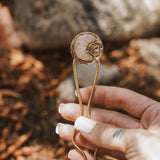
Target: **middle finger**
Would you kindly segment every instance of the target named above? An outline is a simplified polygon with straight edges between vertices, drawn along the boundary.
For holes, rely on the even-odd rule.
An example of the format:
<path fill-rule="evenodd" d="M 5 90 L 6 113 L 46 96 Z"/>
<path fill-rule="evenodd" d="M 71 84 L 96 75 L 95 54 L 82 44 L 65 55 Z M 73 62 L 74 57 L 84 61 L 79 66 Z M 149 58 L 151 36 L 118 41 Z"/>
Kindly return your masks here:
<path fill-rule="evenodd" d="M 93 120 L 94 118 L 94 120 L 113 125 L 117 127 L 131 129 L 135 128 L 139 128 L 140 126 L 139 120 L 136 119 L 121 113 L 115 111 L 107 110 L 96 108 L 90 108 L 90 113 Z M 79 117 L 80 109 L 80 105 L 78 104 L 72 103 L 68 103 L 66 104 L 61 104 L 59 107 L 59 113 L 61 114 L 63 118 L 67 120 L 74 121 Z M 87 108 L 84 104 L 84 116 L 88 117 L 87 116 Z"/>

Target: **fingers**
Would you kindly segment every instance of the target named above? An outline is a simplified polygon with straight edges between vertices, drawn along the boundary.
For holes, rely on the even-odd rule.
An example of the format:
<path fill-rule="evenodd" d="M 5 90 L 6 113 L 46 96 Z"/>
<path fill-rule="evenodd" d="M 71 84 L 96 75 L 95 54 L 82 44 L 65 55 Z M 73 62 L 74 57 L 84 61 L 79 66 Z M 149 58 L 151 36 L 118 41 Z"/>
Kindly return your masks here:
<path fill-rule="evenodd" d="M 105 125 L 105 124 L 93 121 L 93 120 L 85 118 L 86 121 L 82 120 L 82 122 L 78 122 L 79 120 L 79 118 L 78 118 L 75 123 L 75 128 L 80 131 L 75 137 L 75 141 L 77 145 L 84 146 L 89 149 L 94 150 L 99 146 L 101 148 L 107 148 L 99 151 L 120 159 L 124 159 L 124 154 L 122 154 L 122 152 L 125 153 L 127 140 L 130 144 L 131 137 L 127 136 L 131 134 L 129 130 L 122 129 L 113 127 L 109 125 Z M 73 135 L 74 128 L 72 125 L 64 124 L 58 124 L 56 128 L 56 133 L 58 133 L 60 137 L 64 139 L 64 140 L 71 141 L 72 133 Z M 88 120 L 92 122 L 88 122 L 88 121 Z"/>
<path fill-rule="evenodd" d="M 74 127 L 72 125 L 59 123 L 56 128 L 56 133 L 60 135 L 59 136 L 63 139 L 67 141 L 71 141 L 71 137 L 72 137 L 74 131 Z M 90 143 L 79 133 L 78 132 L 75 138 L 75 141 L 77 145 L 84 146 L 89 149 L 94 150 L 96 149 L 95 145 L 94 145 Z"/>
<path fill-rule="evenodd" d="M 104 148 L 106 148 L 123 152 L 124 153 L 126 153 L 127 146 L 128 142 L 132 139 L 133 132 L 134 134 L 133 130 L 124 129 L 120 128 L 113 127 L 113 126 L 98 122 L 95 121 L 82 116 L 78 118 L 77 119 L 74 125 L 76 129 L 80 131 L 81 135 L 85 138 L 91 143 L 97 146 Z"/>
<path fill-rule="evenodd" d="M 74 128 L 72 125 L 59 123 L 56 128 L 56 133 L 60 135 L 59 136 L 63 139 L 67 141 L 71 141 L 71 138 L 73 134 Z M 89 149 L 94 151 L 95 149 L 96 151 L 97 146 L 94 145 L 84 138 L 80 133 L 81 132 L 78 132 L 75 137 L 75 141 L 78 146 L 82 146 Z M 120 159 L 118 160 L 122 159 L 124 160 L 125 158 L 123 157 L 125 157 L 123 153 L 115 150 L 106 149 L 100 148 L 100 151 L 99 149 L 98 153 L 110 155 L 111 156 Z"/>
<path fill-rule="evenodd" d="M 118 127 L 125 128 L 139 128 L 140 125 L 138 120 L 123 114 L 119 113 L 120 112 L 111 111 L 95 108 L 91 108 L 90 111 L 92 119 L 105 123 L 107 123 Z M 79 116 L 80 111 L 80 107 L 79 104 L 69 103 L 67 104 L 61 104 L 59 107 L 59 112 L 62 116 L 64 118 L 71 121 L 75 121 Z M 84 108 L 84 116 L 87 116 L 87 109 L 85 105 Z"/>
<path fill-rule="evenodd" d="M 74 149 L 75 150 L 70 150 L 69 155 L 68 153 L 68 158 L 70 158 L 72 160 L 84 160 L 84 158 L 78 151 Z M 89 153 L 85 151 L 84 152 L 87 158 L 87 160 L 94 160 L 93 154 L 92 156 L 90 153 Z M 97 160 L 108 160 L 103 158 L 102 158 L 98 157 Z"/>
<path fill-rule="evenodd" d="M 110 105 L 117 108 L 121 109 L 139 118 L 140 118 L 143 113 L 146 109 L 152 105 L 157 103 L 157 102 L 151 99 L 137 93 L 129 90 L 116 87 L 98 86 L 95 89 L 95 91 L 92 102 L 94 104 Z M 82 101 L 87 103 L 90 95 L 91 89 L 91 87 L 85 87 L 87 88 L 82 88 L 80 91 L 82 99 Z"/>

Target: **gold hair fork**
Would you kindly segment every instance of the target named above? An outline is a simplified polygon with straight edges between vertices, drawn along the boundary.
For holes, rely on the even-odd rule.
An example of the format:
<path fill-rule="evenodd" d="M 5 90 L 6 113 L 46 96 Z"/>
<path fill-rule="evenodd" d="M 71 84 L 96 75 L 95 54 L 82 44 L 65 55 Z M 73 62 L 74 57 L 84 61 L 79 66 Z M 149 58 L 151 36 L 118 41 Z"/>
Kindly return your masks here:
<path fill-rule="evenodd" d="M 88 102 L 87 107 L 87 116 L 90 120 L 91 118 L 90 111 L 90 107 L 96 84 L 98 76 L 100 65 L 100 61 L 99 59 L 103 53 L 103 45 L 100 39 L 96 34 L 89 32 L 83 32 L 79 34 L 72 40 L 70 48 L 73 59 L 73 70 L 74 78 L 76 89 L 78 99 L 80 106 L 80 116 L 83 116 L 83 104 L 81 98 L 79 87 L 78 79 L 77 76 L 76 63 L 78 62 L 82 64 L 90 64 L 95 62 L 97 64 L 97 68 L 96 69 L 93 83 L 92 88 Z M 83 156 L 84 158 L 84 160 L 87 160 L 87 158 L 85 154 L 81 148 L 77 145 L 75 141 L 76 130 L 75 128 L 72 138 L 72 142 L 74 146 L 78 149 Z M 96 160 L 98 148 L 98 146 L 94 153 L 94 160 Z"/>

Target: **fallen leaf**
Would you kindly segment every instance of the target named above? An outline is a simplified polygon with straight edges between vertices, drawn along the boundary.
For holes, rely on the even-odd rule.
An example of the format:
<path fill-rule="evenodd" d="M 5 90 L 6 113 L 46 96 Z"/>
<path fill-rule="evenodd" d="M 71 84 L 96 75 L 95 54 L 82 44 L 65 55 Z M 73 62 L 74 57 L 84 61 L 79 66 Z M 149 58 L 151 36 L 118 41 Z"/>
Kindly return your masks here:
<path fill-rule="evenodd" d="M 29 83 L 30 82 L 32 78 L 32 74 L 29 73 L 21 75 L 18 81 L 19 83 L 24 85 L 25 84 Z"/>
<path fill-rule="evenodd" d="M 56 151 L 55 156 L 57 157 L 61 155 L 65 154 L 65 149 L 66 151 L 65 147 L 62 147 L 60 148 Z"/>
<path fill-rule="evenodd" d="M 12 50 L 11 54 L 10 55 L 10 65 L 12 66 L 16 66 L 21 64 L 24 63 L 24 56 L 20 50 Z"/>

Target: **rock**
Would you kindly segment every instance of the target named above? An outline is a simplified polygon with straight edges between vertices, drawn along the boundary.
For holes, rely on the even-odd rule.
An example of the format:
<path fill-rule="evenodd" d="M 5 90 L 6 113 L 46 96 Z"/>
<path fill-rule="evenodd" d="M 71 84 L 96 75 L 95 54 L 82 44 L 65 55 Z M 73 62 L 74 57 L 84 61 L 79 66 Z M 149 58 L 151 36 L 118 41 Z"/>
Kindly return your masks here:
<path fill-rule="evenodd" d="M 79 86 L 81 87 L 85 87 L 91 85 L 92 85 L 95 73 L 96 68 L 96 64 L 84 65 L 77 63 L 77 68 L 78 76 Z M 73 74 L 71 75 L 59 84 L 58 89 L 59 93 L 59 98 L 63 100 L 68 102 L 72 102 L 76 100 L 75 93 L 75 86 L 74 81 Z M 100 65 L 99 77 L 98 75 L 97 85 L 104 85 L 108 84 L 120 75 L 120 72 L 118 66 L 108 67 L 107 67 L 103 64 Z"/>
<path fill-rule="evenodd" d="M 154 78 L 159 82 L 160 82 L 160 38 L 154 38 L 150 39 L 145 39 L 135 40 L 131 41 L 130 46 L 136 50 L 136 51 L 148 65 L 147 66 L 147 71 L 148 75 L 153 77 Z"/>
<path fill-rule="evenodd" d="M 95 63 L 88 65 L 84 65 L 77 63 L 77 67 L 78 77 L 80 87 L 84 87 L 87 86 L 92 85 L 96 69 L 96 65 Z M 120 74 L 118 66 L 108 67 L 107 67 L 103 64 L 101 63 L 98 77 L 97 84 L 100 85 L 105 84 L 103 85 L 108 84 Z"/>
<path fill-rule="evenodd" d="M 147 71 L 148 75 L 152 76 L 156 81 L 160 82 L 160 68 L 159 67 L 155 67 L 149 66 L 147 69 Z"/>
<path fill-rule="evenodd" d="M 131 41 L 130 46 L 136 49 L 137 49 L 138 53 L 141 55 L 145 62 L 147 62 L 150 66 L 154 66 L 156 67 L 160 66 L 160 38 L 154 38 L 150 39 L 145 39 L 135 40 Z"/>
<path fill-rule="evenodd" d="M 24 42 L 26 46 L 32 49 L 53 49 L 57 48 L 68 47 L 71 41 L 75 35 L 81 32 L 88 31 L 98 34 L 102 40 L 109 42 L 118 42 L 127 41 L 133 38 L 138 38 L 155 36 L 159 33 L 160 23 L 160 0 L 151 0 L 139 0 L 135 1 L 129 0 L 119 0 L 115 1 L 107 0 L 60 0 L 61 1 L 55 0 L 14 0 L 14 8 L 16 8 L 14 11 L 14 19 L 19 30 L 19 33 Z"/>
<path fill-rule="evenodd" d="M 2 45 L 2 46 L 10 48 L 13 47 L 17 48 L 21 46 L 22 44 L 22 42 L 16 31 L 16 29 L 14 25 L 14 23 L 9 10 L 7 7 L 0 7 L 0 45 Z"/>
<path fill-rule="evenodd" d="M 60 83 L 57 89 L 58 89 L 59 93 L 59 97 L 62 101 L 73 102 L 76 100 L 75 93 L 75 89 L 73 75 L 70 75 L 70 76 L 65 79 L 65 80 Z"/>

